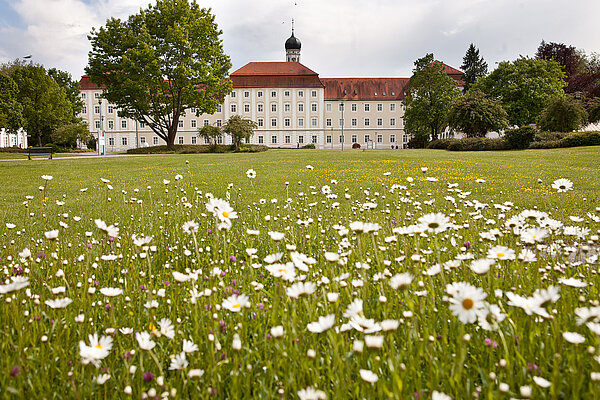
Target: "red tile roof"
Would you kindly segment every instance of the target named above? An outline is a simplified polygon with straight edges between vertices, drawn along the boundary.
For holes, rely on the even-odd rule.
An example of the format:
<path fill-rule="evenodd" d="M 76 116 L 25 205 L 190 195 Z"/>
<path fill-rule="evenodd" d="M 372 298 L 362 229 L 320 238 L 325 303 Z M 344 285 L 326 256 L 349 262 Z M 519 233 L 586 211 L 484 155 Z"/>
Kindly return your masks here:
<path fill-rule="evenodd" d="M 409 78 L 322 78 L 321 80 L 325 86 L 325 100 L 352 100 L 363 101 L 386 100 L 400 100 L 404 99 L 406 89 L 408 85 Z"/>
<path fill-rule="evenodd" d="M 461 71 L 445 64 L 445 63 L 436 60 L 433 64 L 441 64 L 443 67 L 443 71 L 449 76 L 457 81 L 459 85 L 464 85 L 464 73 Z"/>
<path fill-rule="evenodd" d="M 90 77 L 86 74 L 81 77 L 80 84 L 81 91 L 82 90 L 97 90 L 104 89 L 104 86 L 99 86 L 92 82 L 91 83 Z"/>
<path fill-rule="evenodd" d="M 303 87 L 316 88 L 324 86 L 319 78 L 317 73 L 296 62 L 251 62 L 233 72 L 230 76 L 234 88 L 249 88 L 254 87 L 271 88 L 282 87 L 286 88 Z"/>

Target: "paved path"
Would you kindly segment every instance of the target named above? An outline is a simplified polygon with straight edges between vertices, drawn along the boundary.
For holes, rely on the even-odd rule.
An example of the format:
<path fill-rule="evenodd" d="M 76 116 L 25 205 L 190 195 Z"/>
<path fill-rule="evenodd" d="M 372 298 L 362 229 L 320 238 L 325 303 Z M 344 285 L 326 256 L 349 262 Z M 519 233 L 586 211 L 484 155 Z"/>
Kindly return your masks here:
<path fill-rule="evenodd" d="M 41 157 L 35 157 L 31 159 L 33 160 L 28 160 L 26 154 L 24 154 L 24 158 L 4 159 L 0 159 L 0 163 L 2 161 L 42 161 L 65 160 L 75 159 L 96 158 L 107 158 L 124 157 L 128 157 L 149 156 L 154 154 L 111 154 L 102 156 L 95 154 L 74 156 L 66 155 L 64 154 L 72 154 L 70 153 L 55 153 L 52 159 Z"/>

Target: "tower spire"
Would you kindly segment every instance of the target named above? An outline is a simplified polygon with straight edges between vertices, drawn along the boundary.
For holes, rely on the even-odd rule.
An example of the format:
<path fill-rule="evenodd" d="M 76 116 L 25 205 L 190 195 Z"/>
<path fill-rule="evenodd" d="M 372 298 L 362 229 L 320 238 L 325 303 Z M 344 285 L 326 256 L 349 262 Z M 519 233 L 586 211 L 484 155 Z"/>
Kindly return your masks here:
<path fill-rule="evenodd" d="M 292 36 L 294 33 L 294 21 L 293 17 L 291 21 L 292 31 Z"/>
<path fill-rule="evenodd" d="M 301 43 L 299 39 L 295 37 L 294 32 L 294 20 L 292 17 L 292 32 L 290 38 L 289 37 L 285 43 L 286 55 L 286 62 L 300 62 L 300 55 Z"/>

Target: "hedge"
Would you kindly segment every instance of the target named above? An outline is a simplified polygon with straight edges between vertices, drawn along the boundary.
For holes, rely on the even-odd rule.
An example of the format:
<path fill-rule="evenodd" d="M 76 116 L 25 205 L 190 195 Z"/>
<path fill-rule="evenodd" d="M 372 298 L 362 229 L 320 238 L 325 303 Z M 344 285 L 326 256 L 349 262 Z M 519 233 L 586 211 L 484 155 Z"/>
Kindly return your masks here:
<path fill-rule="evenodd" d="M 186 154 L 209 153 L 247 152 L 261 152 L 270 149 L 266 146 L 260 145 L 243 144 L 237 152 L 234 145 L 174 145 L 172 149 L 169 149 L 166 145 L 146 147 L 126 150 L 128 154 Z"/>

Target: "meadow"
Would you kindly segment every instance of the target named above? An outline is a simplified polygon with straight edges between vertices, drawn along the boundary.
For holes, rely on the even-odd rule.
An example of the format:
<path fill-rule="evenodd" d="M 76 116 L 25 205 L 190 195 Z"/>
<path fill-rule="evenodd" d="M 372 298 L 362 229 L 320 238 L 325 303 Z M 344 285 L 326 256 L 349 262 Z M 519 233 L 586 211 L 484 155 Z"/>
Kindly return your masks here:
<path fill-rule="evenodd" d="M 429 150 L 387 151 L 272 150 L 253 154 L 202 154 L 0 162 L 0 398 L 111 398 L 410 399 L 600 399 L 600 305 L 598 272 L 600 247 L 600 146 L 550 150 L 462 153 Z"/>

